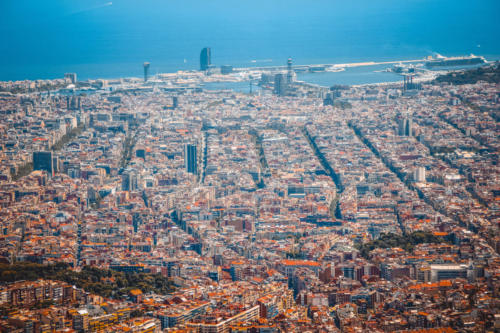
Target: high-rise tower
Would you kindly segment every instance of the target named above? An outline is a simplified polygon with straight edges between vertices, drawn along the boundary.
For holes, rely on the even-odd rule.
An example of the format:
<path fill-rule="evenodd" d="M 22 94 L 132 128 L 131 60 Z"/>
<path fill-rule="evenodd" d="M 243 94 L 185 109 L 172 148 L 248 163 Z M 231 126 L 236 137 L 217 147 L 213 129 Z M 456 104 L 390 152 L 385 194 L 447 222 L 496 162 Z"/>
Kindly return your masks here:
<path fill-rule="evenodd" d="M 195 145 L 190 144 L 186 144 L 184 148 L 184 153 L 185 167 L 187 172 L 190 173 L 194 174 L 198 174 L 197 161 L 197 146 Z"/>
<path fill-rule="evenodd" d="M 200 54 L 200 70 L 204 71 L 208 69 L 211 64 L 211 49 L 208 47 L 204 47 L 206 48 L 203 48 Z"/>
<path fill-rule="evenodd" d="M 421 166 L 418 166 L 414 171 L 414 178 L 415 182 L 425 182 L 426 180 L 426 171 L 425 167 Z"/>
<path fill-rule="evenodd" d="M 278 95 L 279 96 L 285 96 L 287 92 L 287 89 L 288 85 L 286 81 L 286 77 L 284 73 L 277 73 L 279 74 L 275 74 L 274 81 L 274 94 Z"/>
<path fill-rule="evenodd" d="M 287 83 L 289 84 L 293 82 L 293 76 L 292 63 L 292 59 L 290 56 L 287 61 Z"/>
<path fill-rule="evenodd" d="M 144 68 L 144 82 L 147 82 L 148 78 L 148 73 L 150 65 L 150 63 L 148 62 L 144 62 L 143 66 Z"/>
<path fill-rule="evenodd" d="M 408 116 L 406 121 L 405 134 L 407 136 L 412 136 L 413 134 L 413 130 L 412 117 L 410 116 Z"/>
<path fill-rule="evenodd" d="M 53 156 L 51 151 L 39 151 L 37 152 L 33 152 L 33 170 L 44 170 L 48 172 L 50 176 L 52 176 L 54 171 L 55 171 L 53 161 Z"/>
<path fill-rule="evenodd" d="M 138 179 L 137 174 L 134 173 L 130 171 L 126 171 L 121 175 L 122 177 L 122 184 L 121 182 L 122 187 L 122 191 L 133 191 L 137 190 L 138 186 Z"/>
<path fill-rule="evenodd" d="M 75 73 L 65 73 L 64 76 L 65 79 L 68 79 L 72 82 L 70 83 L 76 84 L 77 80 L 77 74 Z"/>
<path fill-rule="evenodd" d="M 413 123 L 411 115 L 404 115 L 403 117 L 399 119 L 398 126 L 398 134 L 401 136 L 412 136 L 413 134 Z"/>

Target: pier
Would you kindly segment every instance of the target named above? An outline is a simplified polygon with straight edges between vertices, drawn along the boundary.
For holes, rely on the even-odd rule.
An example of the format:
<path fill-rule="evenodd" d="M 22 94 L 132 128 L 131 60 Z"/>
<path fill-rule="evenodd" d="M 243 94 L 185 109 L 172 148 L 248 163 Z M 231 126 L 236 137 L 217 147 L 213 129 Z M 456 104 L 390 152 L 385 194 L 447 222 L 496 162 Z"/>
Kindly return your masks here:
<path fill-rule="evenodd" d="M 414 59 L 412 60 L 403 60 L 380 62 L 372 62 L 374 61 L 366 62 L 349 63 L 341 64 L 319 64 L 297 65 L 293 66 L 294 71 L 308 71 L 315 68 L 322 68 L 320 67 L 335 69 L 368 66 L 382 65 L 393 64 L 412 63 L 425 62 L 427 59 Z M 286 65 L 282 66 L 272 66 L 250 67 L 242 67 L 233 69 L 234 72 L 263 71 L 283 71 L 287 70 L 287 66 Z"/>

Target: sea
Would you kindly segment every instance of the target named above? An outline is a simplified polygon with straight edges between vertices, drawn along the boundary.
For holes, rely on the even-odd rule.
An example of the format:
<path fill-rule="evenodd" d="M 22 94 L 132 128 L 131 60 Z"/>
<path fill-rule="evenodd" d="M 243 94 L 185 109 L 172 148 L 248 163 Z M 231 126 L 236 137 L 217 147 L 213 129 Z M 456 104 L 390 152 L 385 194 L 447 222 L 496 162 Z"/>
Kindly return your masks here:
<path fill-rule="evenodd" d="M 143 71 L 142 62 L 150 62 L 150 74 L 199 69 L 199 53 L 204 46 L 212 49 L 212 64 L 241 67 L 285 65 L 288 57 L 292 57 L 294 64 L 321 64 L 392 61 L 418 59 L 437 54 L 452 56 L 475 54 L 494 60 L 500 59 L 500 1 L 495 0 L 239 0 L 45 0 L 0 0 L 0 81 L 61 78 L 66 72 L 75 72 L 80 80 L 101 78 L 142 77 Z M 297 75 L 300 80 L 327 86 L 335 84 L 359 84 L 397 81 L 401 78 L 393 73 L 381 72 L 381 66 L 353 67 L 337 73 L 306 73 Z M 240 87 L 247 87 L 249 83 L 242 83 Z"/>

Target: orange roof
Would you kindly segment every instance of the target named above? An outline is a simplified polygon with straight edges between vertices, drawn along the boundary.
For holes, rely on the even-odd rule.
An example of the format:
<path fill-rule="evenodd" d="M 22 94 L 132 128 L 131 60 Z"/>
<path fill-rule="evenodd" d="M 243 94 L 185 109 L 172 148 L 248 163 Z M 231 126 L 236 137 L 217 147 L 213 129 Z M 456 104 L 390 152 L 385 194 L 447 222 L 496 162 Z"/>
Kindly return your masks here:
<path fill-rule="evenodd" d="M 439 282 L 439 286 L 442 287 L 451 287 L 452 285 L 452 284 L 451 280 L 443 280 Z"/>
<path fill-rule="evenodd" d="M 134 296 L 137 296 L 142 294 L 142 291 L 139 289 L 132 289 L 131 291 L 130 289 L 130 294 Z"/>
<path fill-rule="evenodd" d="M 452 286 L 452 282 L 449 280 L 443 280 L 436 283 L 429 283 L 419 284 L 412 286 L 409 287 L 409 289 L 434 289 L 440 287 L 450 287 Z"/>
<path fill-rule="evenodd" d="M 452 333 L 456 332 L 455 330 L 449 327 L 445 327 L 443 328 L 434 328 L 426 329 L 410 330 L 404 332 L 421 333 Z"/>
<path fill-rule="evenodd" d="M 281 263 L 286 266 L 312 266 L 319 267 L 320 265 L 320 264 L 314 261 L 302 260 L 296 260 L 284 259 L 286 260 L 282 260 Z"/>

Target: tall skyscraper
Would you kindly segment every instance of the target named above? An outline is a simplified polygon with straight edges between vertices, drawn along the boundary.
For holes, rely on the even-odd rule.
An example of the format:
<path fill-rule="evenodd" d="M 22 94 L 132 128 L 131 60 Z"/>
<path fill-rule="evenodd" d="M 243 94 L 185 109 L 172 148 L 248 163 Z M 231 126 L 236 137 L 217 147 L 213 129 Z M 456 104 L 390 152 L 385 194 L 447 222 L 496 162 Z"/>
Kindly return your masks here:
<path fill-rule="evenodd" d="M 323 100 L 323 105 L 327 106 L 328 105 L 334 105 L 335 103 L 335 93 L 333 92 L 328 92 Z"/>
<path fill-rule="evenodd" d="M 208 69 L 211 64 L 211 49 L 208 47 L 204 47 L 206 48 L 203 48 L 200 54 L 200 70 L 204 71 Z"/>
<path fill-rule="evenodd" d="M 75 73 L 65 73 L 64 76 L 65 79 L 69 79 L 71 82 L 71 83 L 75 84 L 77 81 L 77 74 Z"/>
<path fill-rule="evenodd" d="M 287 80 L 286 75 L 282 73 L 279 73 L 275 75 L 274 80 L 274 93 L 279 96 L 283 96 L 286 95 L 287 87 Z"/>
<path fill-rule="evenodd" d="M 398 119 L 398 134 L 399 136 L 403 136 L 405 135 L 406 121 L 406 117 L 405 117 Z"/>
<path fill-rule="evenodd" d="M 52 175 L 54 171 L 52 152 L 50 151 L 41 151 L 39 152 L 33 152 L 33 169 L 36 170 L 43 170 L 47 171 L 50 175 Z"/>
<path fill-rule="evenodd" d="M 198 174 L 197 161 L 197 145 L 187 144 L 186 143 L 184 151 L 185 167 L 187 171 L 188 172 L 194 174 Z"/>
<path fill-rule="evenodd" d="M 415 182 L 425 182 L 426 180 L 426 171 L 425 167 L 419 166 L 414 171 L 414 178 Z"/>
<path fill-rule="evenodd" d="M 124 173 L 121 175 L 122 181 L 121 183 L 122 187 L 122 191 L 128 191 L 130 190 L 131 180 L 130 174 L 126 173 Z"/>
<path fill-rule="evenodd" d="M 287 83 L 290 84 L 293 82 L 293 73 L 294 75 L 292 68 L 292 59 L 290 56 L 287 61 Z"/>
<path fill-rule="evenodd" d="M 148 75 L 150 64 L 149 62 L 144 62 L 143 66 L 144 68 L 144 82 L 147 82 L 148 79 Z"/>
<path fill-rule="evenodd" d="M 406 115 L 400 119 L 398 125 L 398 135 L 403 136 L 412 136 L 413 134 L 413 129 L 412 120 L 411 116 Z"/>
<path fill-rule="evenodd" d="M 133 191 L 137 190 L 138 186 L 138 178 L 136 174 L 132 172 L 128 171 L 126 171 L 121 175 L 122 179 L 122 190 L 125 191 Z"/>
<path fill-rule="evenodd" d="M 412 136 L 413 128 L 412 123 L 412 119 L 410 115 L 406 120 L 405 135 L 408 136 Z"/>
<path fill-rule="evenodd" d="M 67 109 L 70 110 L 80 110 L 81 106 L 81 97 L 79 96 L 68 96 L 66 97 Z"/>

